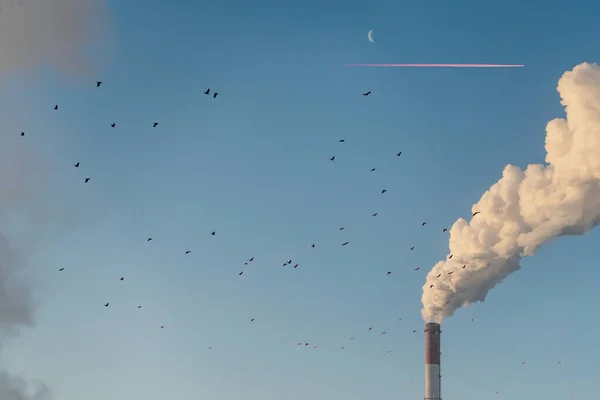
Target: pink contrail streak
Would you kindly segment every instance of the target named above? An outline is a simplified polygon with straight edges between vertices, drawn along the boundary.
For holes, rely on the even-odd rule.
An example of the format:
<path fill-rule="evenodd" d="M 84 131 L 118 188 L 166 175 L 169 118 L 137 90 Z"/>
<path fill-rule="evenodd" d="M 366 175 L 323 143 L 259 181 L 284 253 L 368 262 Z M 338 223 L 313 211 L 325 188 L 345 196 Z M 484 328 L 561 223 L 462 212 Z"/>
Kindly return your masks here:
<path fill-rule="evenodd" d="M 347 64 L 347 66 L 356 67 L 434 67 L 457 68 L 511 68 L 524 67 L 524 65 L 518 64 Z"/>

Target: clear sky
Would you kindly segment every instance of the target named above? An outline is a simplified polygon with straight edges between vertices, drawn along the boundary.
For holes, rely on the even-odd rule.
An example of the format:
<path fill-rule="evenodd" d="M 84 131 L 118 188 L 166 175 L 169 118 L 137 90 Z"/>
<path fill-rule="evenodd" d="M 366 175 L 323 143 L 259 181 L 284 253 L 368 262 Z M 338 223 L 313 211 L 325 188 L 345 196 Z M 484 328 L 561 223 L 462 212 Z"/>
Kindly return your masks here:
<path fill-rule="evenodd" d="M 115 54 L 97 76 L 71 81 L 42 64 L 34 73 L 8 77 L 0 94 L 3 146 L 16 154 L 26 145 L 42 156 L 44 193 L 36 195 L 36 203 L 49 201 L 50 216 L 44 217 L 43 237 L 29 255 L 36 274 L 35 289 L 39 304 L 34 325 L 4 347 L 0 365 L 31 380 L 42 380 L 53 390 L 55 400 L 204 399 L 229 400 L 420 399 L 423 395 L 424 345 L 420 292 L 428 270 L 448 253 L 448 237 L 441 229 L 470 214 L 471 207 L 510 163 L 520 166 L 544 161 L 545 124 L 564 115 L 555 86 L 562 73 L 583 61 L 598 61 L 598 2 L 518 1 L 487 2 L 460 0 L 451 2 L 343 1 L 178 1 L 147 0 L 142 3 L 109 1 Z M 600 350 L 585 343 L 597 340 L 597 327 L 599 232 L 561 239 L 546 246 L 490 294 L 487 302 L 461 310 L 442 325 L 443 398 L 477 400 L 492 398 L 549 399 L 588 398 L 596 389 L 596 363 Z M 347 63 L 525 63 L 522 69 L 367 69 L 343 67 Z M 201 93 L 208 88 L 221 94 L 215 99 Z M 367 41 L 368 30 L 375 29 L 375 44 Z M 281 267 L 290 257 L 299 268 Z M 10 238 L 19 224 L 2 230 Z"/>

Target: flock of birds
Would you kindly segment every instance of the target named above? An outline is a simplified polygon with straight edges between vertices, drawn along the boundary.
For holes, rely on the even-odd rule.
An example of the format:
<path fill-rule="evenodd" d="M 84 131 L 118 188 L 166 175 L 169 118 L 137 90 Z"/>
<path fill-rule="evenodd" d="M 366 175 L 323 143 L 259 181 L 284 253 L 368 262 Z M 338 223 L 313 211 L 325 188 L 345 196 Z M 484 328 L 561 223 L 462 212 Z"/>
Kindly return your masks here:
<path fill-rule="evenodd" d="M 293 268 L 298 268 L 300 264 L 291 259 L 287 259 L 282 264 L 283 267 L 290 266 Z M 312 347 L 314 350 L 320 346 L 301 341 L 297 343 L 297 347 Z M 254 257 L 251 257 L 243 263 L 247 266 L 254 261 Z M 211 95 L 211 89 L 207 88 L 203 93 L 206 95 Z M 99 88 L 104 83 L 101 81 L 96 81 L 96 88 Z M 159 122 L 153 122 L 151 127 L 155 128 L 159 126 Z M 219 94 L 218 92 L 213 92 L 212 96 L 215 100 Z M 89 177 L 84 178 L 84 183 L 88 183 L 92 179 Z M 429 224 L 427 221 L 423 221 L 420 227 L 424 227 Z M 78 160 L 74 165 L 75 168 L 80 168 L 80 163 Z M 363 96 L 369 96 L 372 91 L 363 92 Z M 55 111 L 59 111 L 59 106 L 57 103 L 53 108 Z M 110 302 L 103 303 L 103 307 L 110 307 Z M 401 150 L 394 155 L 399 158 L 402 154 Z M 448 228 L 442 228 L 442 232 L 445 233 L 449 232 Z M 341 246 L 347 246 L 350 242 L 346 241 L 341 244 Z M 253 323 L 257 320 L 251 317 L 248 322 Z M 113 128 L 116 128 L 116 123 L 114 122 L 109 125 Z M 328 159 L 333 162 L 336 158 L 334 155 Z M 480 213 L 478 210 L 471 215 L 474 217 Z M 191 253 L 191 250 L 185 250 L 184 254 L 187 255 Z M 145 241 L 151 242 L 154 238 L 148 237 Z M 238 273 L 239 277 L 245 274 L 243 270 Z M 411 334 L 416 334 L 419 330 L 413 329 Z M 216 231 L 212 231 L 209 235 L 216 236 Z M 383 331 L 379 334 L 384 335 L 388 334 L 388 331 Z M 347 346 L 345 345 L 340 346 L 340 350 L 344 350 Z M 387 193 L 387 189 L 383 188 L 381 194 Z M 123 282 L 126 278 L 122 276 L 118 279 Z M 345 143 L 345 139 L 340 139 L 338 143 Z M 314 249 L 317 245 L 314 243 L 309 246 Z M 415 246 L 412 246 L 408 249 L 411 251 L 415 250 Z M 371 332 L 374 327 L 368 327 L 367 331 Z M 26 136 L 25 132 L 21 132 L 19 136 Z M 393 272 L 389 271 L 385 274 L 390 276 Z M 371 217 L 375 217 L 379 214 L 375 212 Z M 418 267 L 413 269 L 418 272 L 421 268 Z M 61 268 L 57 271 L 61 272 L 65 270 L 65 268 Z M 376 167 L 369 170 L 372 172 L 376 171 Z M 454 255 L 450 254 L 447 259 L 451 259 Z M 392 350 L 387 350 L 386 355 L 390 354 Z M 340 227 L 338 230 L 343 231 L 345 227 Z M 136 308 L 141 309 L 143 305 L 138 305 Z M 160 329 L 164 329 L 165 325 L 160 325 Z M 349 340 L 354 341 L 355 337 L 350 337 Z M 524 361 L 520 364 L 525 365 L 527 361 Z M 468 266 L 463 264 L 462 268 L 466 268 Z M 211 350 L 213 347 L 209 345 L 208 349 Z M 454 270 L 447 273 L 450 274 L 454 273 Z M 434 287 L 434 284 L 430 285 L 430 289 Z M 414 380 L 409 383 L 414 385 Z M 562 361 L 558 361 L 558 365 L 562 363 Z M 497 390 L 496 394 L 501 394 Z M 570 398 L 575 398 L 571 394 Z M 473 318 L 470 322 L 474 322 Z M 441 273 L 438 277 L 441 277 Z M 506 387 L 509 385 L 503 385 Z"/>

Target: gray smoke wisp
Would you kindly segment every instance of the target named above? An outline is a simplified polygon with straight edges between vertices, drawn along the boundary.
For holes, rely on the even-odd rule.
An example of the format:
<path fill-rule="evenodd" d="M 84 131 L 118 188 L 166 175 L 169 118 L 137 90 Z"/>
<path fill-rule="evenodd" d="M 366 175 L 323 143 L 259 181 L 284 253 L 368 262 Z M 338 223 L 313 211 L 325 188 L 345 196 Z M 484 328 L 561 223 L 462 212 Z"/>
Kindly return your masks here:
<path fill-rule="evenodd" d="M 25 75 L 38 69 L 49 69 L 64 73 L 67 77 L 83 75 L 87 77 L 102 65 L 112 44 L 108 5 L 105 0 L 0 0 L 0 82 L 15 75 Z M 49 189 L 46 184 L 49 168 L 43 161 L 44 157 L 27 150 L 27 140 L 14 139 L 15 132 L 5 132 L 0 126 L 0 358 L 7 338 L 18 334 L 21 329 L 34 327 L 34 313 L 37 305 L 28 276 L 28 258 L 39 242 L 40 232 L 44 231 L 49 213 Z M 43 384 L 33 385 L 5 371 L 0 371 L 0 400 L 50 400 L 50 392 Z"/>
<path fill-rule="evenodd" d="M 112 42 L 109 25 L 109 14 L 106 1 L 102 0 L 0 0 L 0 74 L 19 73 L 27 72 L 40 67 L 50 67 L 69 74 L 85 74 L 93 71 L 109 49 Z"/>
<path fill-rule="evenodd" d="M 450 229 L 449 250 L 453 257 L 437 263 L 427 275 L 422 297 L 422 316 L 425 321 L 440 323 L 458 309 L 476 302 L 483 302 L 489 291 L 510 274 L 519 269 L 521 258 L 533 255 L 541 245 L 554 238 L 565 235 L 582 235 L 600 223 L 600 68 L 597 64 L 583 63 L 564 73 L 559 80 L 557 89 L 566 112 L 566 118 L 557 118 L 547 123 L 545 148 L 547 153 L 545 163 L 529 165 L 523 170 L 510 164 L 505 167 L 501 179 L 487 190 L 472 208 L 472 212 L 481 212 L 468 221 L 460 217 Z"/>

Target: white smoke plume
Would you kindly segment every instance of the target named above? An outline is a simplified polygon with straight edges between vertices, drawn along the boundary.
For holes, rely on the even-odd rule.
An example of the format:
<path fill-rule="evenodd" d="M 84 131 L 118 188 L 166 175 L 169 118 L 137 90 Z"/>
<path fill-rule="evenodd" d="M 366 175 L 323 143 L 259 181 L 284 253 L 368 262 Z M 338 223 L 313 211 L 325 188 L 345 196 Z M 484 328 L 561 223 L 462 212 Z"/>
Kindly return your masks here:
<path fill-rule="evenodd" d="M 70 74 L 90 74 L 107 55 L 106 51 L 110 51 L 112 41 L 108 9 L 105 0 L 0 0 L 0 74 L 28 72 L 34 68 L 49 67 Z"/>
<path fill-rule="evenodd" d="M 546 126 L 546 164 L 532 164 L 523 169 L 510 165 L 506 165 L 501 179 L 483 194 L 479 202 L 472 207 L 472 213 L 481 212 L 468 221 L 460 217 L 450 229 L 449 250 L 453 257 L 437 263 L 427 275 L 422 297 L 422 316 L 425 321 L 440 323 L 460 308 L 475 302 L 483 302 L 489 291 L 510 274 L 520 268 L 520 259 L 532 255 L 545 242 L 562 235 L 582 235 L 600 223 L 600 68 L 597 64 L 583 63 L 564 73 L 559 81 L 557 89 L 566 112 L 566 118 L 553 119 Z"/>
<path fill-rule="evenodd" d="M 103 53 L 98 57 L 97 51 L 107 50 L 109 46 L 102 48 L 103 43 L 111 44 L 108 8 L 105 0 L 0 0 L 0 81 L 16 74 L 25 74 L 40 69 L 62 72 L 67 76 L 91 74 L 107 54 Z M 0 351 L 7 337 L 18 334 L 20 329 L 33 326 L 36 303 L 27 274 L 27 257 L 39 241 L 35 239 L 45 227 L 49 204 L 47 180 L 49 166 L 44 163 L 45 158 L 28 150 L 25 140 L 15 139 L 15 132 L 4 132 L 0 125 Z M 19 377 L 0 370 L 0 400 L 47 400 L 51 398 L 49 390 L 43 385 L 31 385 Z M 14 247 L 18 239 L 24 239 L 29 246 Z M 27 248 L 27 253 L 23 252 L 20 248 Z"/>

